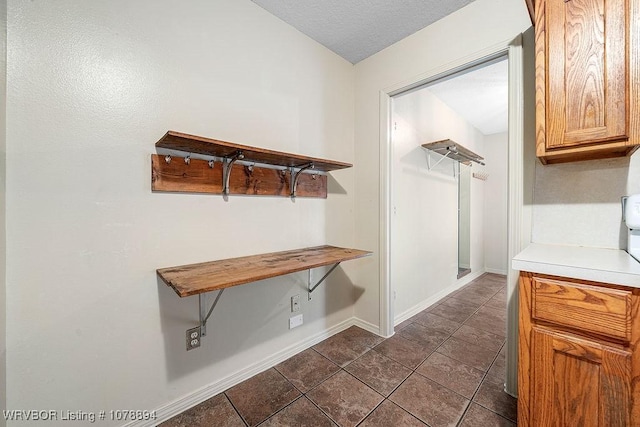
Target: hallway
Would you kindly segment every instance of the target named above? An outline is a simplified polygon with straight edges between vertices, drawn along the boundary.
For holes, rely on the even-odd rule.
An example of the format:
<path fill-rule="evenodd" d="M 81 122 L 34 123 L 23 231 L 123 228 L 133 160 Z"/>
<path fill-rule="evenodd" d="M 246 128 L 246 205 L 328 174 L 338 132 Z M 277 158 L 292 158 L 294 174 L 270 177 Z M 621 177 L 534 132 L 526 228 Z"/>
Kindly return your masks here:
<path fill-rule="evenodd" d="M 241 383 L 164 423 L 162 427 L 195 426 L 370 426 L 514 426 L 516 418 L 516 400 L 503 391 L 505 365 L 506 277 L 494 274 L 486 274 L 397 326 L 395 336 L 385 339 L 354 326 L 325 340 L 270 369 Z"/>

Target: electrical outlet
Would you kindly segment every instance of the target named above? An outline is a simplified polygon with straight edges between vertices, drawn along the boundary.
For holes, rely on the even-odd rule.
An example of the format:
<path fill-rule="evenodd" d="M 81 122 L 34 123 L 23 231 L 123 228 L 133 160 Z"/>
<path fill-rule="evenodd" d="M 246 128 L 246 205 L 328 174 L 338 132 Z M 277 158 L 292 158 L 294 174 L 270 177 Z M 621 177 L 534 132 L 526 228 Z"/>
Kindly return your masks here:
<path fill-rule="evenodd" d="M 196 327 L 186 331 L 186 347 L 187 351 L 200 347 L 201 343 L 201 327 Z"/>
<path fill-rule="evenodd" d="M 290 318 L 289 325 L 289 329 L 292 329 L 302 325 L 303 323 L 303 314 L 301 314 Z"/>
<path fill-rule="evenodd" d="M 291 312 L 296 312 L 300 310 L 300 295 L 295 295 L 291 297 Z"/>

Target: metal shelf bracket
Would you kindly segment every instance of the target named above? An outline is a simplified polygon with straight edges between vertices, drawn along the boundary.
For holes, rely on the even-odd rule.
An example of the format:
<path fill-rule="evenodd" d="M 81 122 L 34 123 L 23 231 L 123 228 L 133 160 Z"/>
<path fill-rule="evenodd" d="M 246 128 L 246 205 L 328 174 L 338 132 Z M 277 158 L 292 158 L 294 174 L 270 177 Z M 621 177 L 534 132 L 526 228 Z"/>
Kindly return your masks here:
<path fill-rule="evenodd" d="M 310 268 L 308 271 L 308 299 L 310 302 L 311 298 L 311 294 L 329 275 L 339 266 L 340 262 L 339 262 L 335 264 L 325 273 L 325 274 L 316 284 L 312 286 L 312 279 L 311 275 L 312 271 Z"/>
<path fill-rule="evenodd" d="M 231 171 L 234 163 L 238 160 L 242 160 L 244 157 L 244 155 L 239 149 L 233 156 L 229 157 L 225 157 L 223 161 L 223 195 L 228 196 L 229 192 L 229 180 Z"/>
<path fill-rule="evenodd" d="M 207 322 L 219 300 L 224 290 L 225 289 L 221 289 L 218 293 L 211 307 L 207 311 L 206 298 L 206 293 L 199 294 L 199 320 L 200 326 L 201 336 L 206 336 L 206 326 Z"/>
<path fill-rule="evenodd" d="M 429 151 L 427 154 L 427 160 L 428 170 L 430 171 L 434 168 L 438 166 L 445 158 L 449 158 L 447 157 L 452 153 L 449 151 L 447 151 L 447 153 L 443 155 L 442 156 L 434 165 L 431 165 L 431 154 Z"/>
<path fill-rule="evenodd" d="M 313 161 L 308 163 L 297 167 L 290 167 L 291 181 L 291 198 L 295 198 L 296 194 L 298 181 L 302 172 L 308 169 L 314 169 L 315 167 Z M 296 173 L 296 168 L 300 169 Z"/>

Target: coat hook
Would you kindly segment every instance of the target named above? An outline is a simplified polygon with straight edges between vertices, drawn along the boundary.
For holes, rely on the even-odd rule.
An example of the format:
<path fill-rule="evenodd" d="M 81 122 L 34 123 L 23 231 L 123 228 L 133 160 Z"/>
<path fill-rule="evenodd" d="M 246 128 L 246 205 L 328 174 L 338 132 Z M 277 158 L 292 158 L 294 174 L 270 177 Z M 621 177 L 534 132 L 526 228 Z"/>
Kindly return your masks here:
<path fill-rule="evenodd" d="M 209 168 L 214 168 L 214 160 L 209 160 L 208 163 Z"/>
<path fill-rule="evenodd" d="M 247 167 L 247 168 L 249 172 L 253 172 L 254 168 L 254 164 L 252 164 Z"/>
<path fill-rule="evenodd" d="M 184 160 L 185 164 L 189 165 L 190 163 L 190 155 L 191 154 L 187 155 L 188 156 L 184 158 Z"/>
<path fill-rule="evenodd" d="M 171 155 L 166 155 L 165 158 L 166 163 L 169 164 L 171 161 Z"/>

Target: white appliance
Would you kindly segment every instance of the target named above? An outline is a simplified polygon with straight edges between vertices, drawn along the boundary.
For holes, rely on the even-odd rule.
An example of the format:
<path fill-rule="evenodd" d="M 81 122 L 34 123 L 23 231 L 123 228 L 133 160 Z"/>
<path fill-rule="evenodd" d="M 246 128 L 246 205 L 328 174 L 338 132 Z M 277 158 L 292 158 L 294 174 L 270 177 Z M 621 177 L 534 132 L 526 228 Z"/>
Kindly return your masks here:
<path fill-rule="evenodd" d="M 627 252 L 638 261 L 640 261 L 640 193 L 626 198 L 624 205 L 624 218 L 626 225 L 629 230 L 628 237 Z"/>

